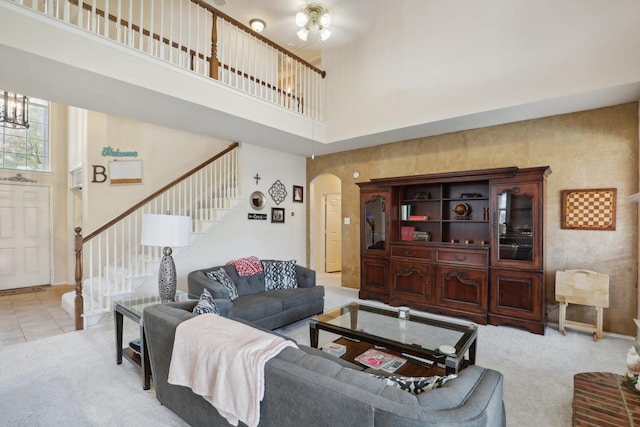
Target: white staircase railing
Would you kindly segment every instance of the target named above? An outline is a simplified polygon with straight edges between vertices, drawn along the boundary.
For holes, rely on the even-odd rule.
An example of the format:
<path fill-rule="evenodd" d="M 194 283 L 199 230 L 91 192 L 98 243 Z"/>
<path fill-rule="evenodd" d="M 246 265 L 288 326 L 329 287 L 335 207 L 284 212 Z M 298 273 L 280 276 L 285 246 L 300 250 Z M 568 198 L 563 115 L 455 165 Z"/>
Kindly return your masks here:
<path fill-rule="evenodd" d="M 193 221 L 193 233 L 203 233 L 211 222 L 219 219 L 221 211 L 230 208 L 230 200 L 238 197 L 237 173 L 238 169 L 237 149 L 238 144 L 234 143 L 216 156 L 180 177 L 88 235 L 83 237 L 80 228 L 76 228 L 75 311 L 76 330 L 87 326 L 89 317 L 111 312 L 113 299 L 134 294 L 136 288 L 151 274 L 156 274 L 162 248 L 141 246 L 142 215 L 167 213 L 191 216 Z"/>
<path fill-rule="evenodd" d="M 276 44 L 202 0 L 0 0 L 13 2 L 34 11 L 155 57 L 194 72 L 217 80 L 221 83 L 316 120 L 321 120 L 321 108 L 322 82 L 325 72 Z"/>

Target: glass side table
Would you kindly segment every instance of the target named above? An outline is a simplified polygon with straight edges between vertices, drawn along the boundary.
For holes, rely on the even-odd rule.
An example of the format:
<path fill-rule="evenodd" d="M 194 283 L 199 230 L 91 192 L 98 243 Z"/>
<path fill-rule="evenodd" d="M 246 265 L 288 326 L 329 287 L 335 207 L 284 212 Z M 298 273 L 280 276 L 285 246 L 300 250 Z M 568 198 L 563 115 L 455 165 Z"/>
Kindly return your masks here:
<path fill-rule="evenodd" d="M 115 330 L 116 360 L 117 364 L 122 364 L 123 355 L 128 360 L 141 367 L 143 374 L 143 389 L 147 391 L 150 387 L 151 368 L 144 333 L 143 314 L 144 308 L 162 303 L 158 295 L 148 296 L 128 298 L 113 302 Z M 138 323 L 140 339 L 140 353 L 138 354 L 129 347 L 123 348 L 123 320 L 124 316 Z M 187 293 L 177 290 L 175 300 L 178 301 L 184 301 L 189 299 Z"/>

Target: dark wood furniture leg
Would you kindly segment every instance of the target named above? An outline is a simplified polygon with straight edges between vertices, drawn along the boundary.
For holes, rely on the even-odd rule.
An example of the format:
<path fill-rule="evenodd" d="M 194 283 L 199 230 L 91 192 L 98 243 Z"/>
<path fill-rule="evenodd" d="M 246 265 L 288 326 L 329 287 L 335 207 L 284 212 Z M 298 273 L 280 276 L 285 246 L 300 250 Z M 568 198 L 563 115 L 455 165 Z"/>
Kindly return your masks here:
<path fill-rule="evenodd" d="M 115 333 L 116 355 L 116 360 L 118 365 L 122 364 L 123 344 L 123 314 L 116 310 L 114 310 Z"/>
<path fill-rule="evenodd" d="M 141 365 L 143 373 L 143 390 L 150 390 L 150 384 L 151 370 L 149 356 L 146 341 L 144 329 L 142 322 L 141 321 L 139 326 L 140 332 L 140 336 L 141 344 L 140 348 L 141 354 Z"/>
<path fill-rule="evenodd" d="M 312 321 L 311 320 L 309 324 L 310 328 L 310 346 L 314 348 L 318 348 L 319 332 L 319 330 L 316 323 Z"/>

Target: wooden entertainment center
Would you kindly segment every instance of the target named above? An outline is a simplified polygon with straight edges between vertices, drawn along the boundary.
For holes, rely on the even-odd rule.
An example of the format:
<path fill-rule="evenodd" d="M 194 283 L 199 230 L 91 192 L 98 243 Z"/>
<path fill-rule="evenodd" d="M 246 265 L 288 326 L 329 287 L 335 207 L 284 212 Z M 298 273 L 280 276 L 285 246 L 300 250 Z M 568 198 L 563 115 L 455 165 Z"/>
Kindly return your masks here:
<path fill-rule="evenodd" d="M 360 298 L 379 300 L 394 306 L 405 305 L 426 311 L 467 318 L 481 324 L 507 324 L 525 328 L 533 333 L 544 334 L 545 319 L 543 259 L 543 217 L 544 181 L 551 172 L 549 166 L 521 169 L 513 167 L 375 179 L 359 184 L 361 199 L 361 274 Z"/>

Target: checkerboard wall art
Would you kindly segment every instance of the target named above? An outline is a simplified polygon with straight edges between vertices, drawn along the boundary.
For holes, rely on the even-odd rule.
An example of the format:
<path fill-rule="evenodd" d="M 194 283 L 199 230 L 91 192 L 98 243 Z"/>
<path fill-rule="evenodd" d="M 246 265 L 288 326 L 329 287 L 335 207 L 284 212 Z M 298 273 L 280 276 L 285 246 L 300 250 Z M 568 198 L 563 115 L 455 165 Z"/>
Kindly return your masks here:
<path fill-rule="evenodd" d="M 616 229 L 616 188 L 602 189 L 568 190 L 562 191 L 562 214 L 561 227 L 564 229 L 599 230 L 612 231 Z"/>

